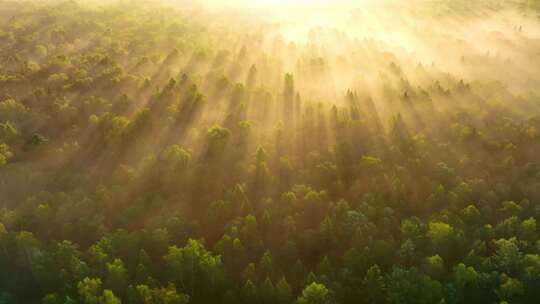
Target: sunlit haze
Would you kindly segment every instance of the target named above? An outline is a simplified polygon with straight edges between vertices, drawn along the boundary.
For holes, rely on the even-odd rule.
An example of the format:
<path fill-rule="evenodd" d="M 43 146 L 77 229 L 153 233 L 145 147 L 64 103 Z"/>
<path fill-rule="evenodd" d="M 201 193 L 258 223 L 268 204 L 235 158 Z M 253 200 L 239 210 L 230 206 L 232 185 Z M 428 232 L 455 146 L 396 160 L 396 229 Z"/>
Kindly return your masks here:
<path fill-rule="evenodd" d="M 0 0 L 0 304 L 540 304 L 540 96 L 540 0 Z"/>

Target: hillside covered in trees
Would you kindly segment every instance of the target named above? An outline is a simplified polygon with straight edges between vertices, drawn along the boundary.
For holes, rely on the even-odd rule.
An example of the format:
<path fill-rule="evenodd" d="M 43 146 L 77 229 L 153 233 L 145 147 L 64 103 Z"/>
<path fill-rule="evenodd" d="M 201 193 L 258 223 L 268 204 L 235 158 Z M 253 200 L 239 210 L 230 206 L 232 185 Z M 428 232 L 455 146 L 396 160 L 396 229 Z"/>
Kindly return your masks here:
<path fill-rule="evenodd" d="M 316 1 L 230 1 L 82 1 L 0 0 L 0 304 L 211 304 L 383 304 L 540 303 L 540 232 L 537 225 L 540 215 L 540 2 L 535 0 L 504 0 Z"/>

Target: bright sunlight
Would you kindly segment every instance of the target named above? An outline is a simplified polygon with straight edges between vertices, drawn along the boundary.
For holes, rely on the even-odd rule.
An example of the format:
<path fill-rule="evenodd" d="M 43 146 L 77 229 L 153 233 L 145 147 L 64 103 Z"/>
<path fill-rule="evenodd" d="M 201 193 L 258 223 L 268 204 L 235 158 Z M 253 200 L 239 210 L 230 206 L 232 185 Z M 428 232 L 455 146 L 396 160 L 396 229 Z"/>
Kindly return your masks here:
<path fill-rule="evenodd" d="M 540 304 L 540 3 L 535 0 L 229 0 L 0 0 L 0 304 L 494 304 Z"/>

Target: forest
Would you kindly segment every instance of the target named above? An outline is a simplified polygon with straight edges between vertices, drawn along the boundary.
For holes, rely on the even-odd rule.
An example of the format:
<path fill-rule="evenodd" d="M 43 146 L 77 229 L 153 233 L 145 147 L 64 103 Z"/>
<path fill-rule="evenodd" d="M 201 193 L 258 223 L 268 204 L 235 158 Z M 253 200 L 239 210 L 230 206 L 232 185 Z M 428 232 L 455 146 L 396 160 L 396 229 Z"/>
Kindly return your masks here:
<path fill-rule="evenodd" d="M 511 304 L 540 303 L 540 129 L 540 1 L 536 0 L 290 0 L 155 0 L 0 0 L 0 304 L 457 304 L 466 303 Z"/>

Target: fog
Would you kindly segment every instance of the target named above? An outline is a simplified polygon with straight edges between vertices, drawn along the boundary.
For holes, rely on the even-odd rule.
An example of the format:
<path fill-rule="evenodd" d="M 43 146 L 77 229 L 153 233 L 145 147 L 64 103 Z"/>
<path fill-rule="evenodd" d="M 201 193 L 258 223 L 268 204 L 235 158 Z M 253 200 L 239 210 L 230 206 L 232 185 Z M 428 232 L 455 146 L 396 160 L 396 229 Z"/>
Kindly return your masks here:
<path fill-rule="evenodd" d="M 203 15 L 207 14 L 212 22 L 221 22 L 220 26 L 243 27 L 247 34 L 252 34 L 257 30 L 262 30 L 267 40 L 262 51 L 271 52 L 269 40 L 280 38 L 285 45 L 294 43 L 297 51 L 296 56 L 309 50 L 325 51 L 324 56 L 334 65 L 337 58 L 362 61 L 366 58 L 353 58 L 361 44 L 367 41 L 376 45 L 379 52 L 395 57 L 395 63 L 409 68 L 407 76 L 412 78 L 418 75 L 409 69 L 419 65 L 429 66 L 467 81 L 481 78 L 485 81 L 499 81 L 508 85 L 511 90 L 522 93 L 537 89 L 538 65 L 540 30 L 539 19 L 534 12 L 526 11 L 527 2 L 489 1 L 429 1 L 425 0 L 397 1 L 386 0 L 380 1 L 324 1 L 254 1 L 242 0 L 222 2 L 223 1 L 169 1 L 167 5 L 182 7 L 188 3 Z M 377 73 L 376 69 L 385 67 L 375 66 L 372 60 L 370 71 L 353 65 L 348 65 L 349 71 L 332 71 L 332 77 L 343 78 L 357 77 L 361 75 L 369 77 Z M 292 72 L 299 58 L 293 58 L 287 54 L 278 54 L 285 64 L 284 69 Z M 341 90 L 346 89 L 351 84 L 347 83 Z"/>
<path fill-rule="evenodd" d="M 265 0 L 0 0 L 0 270 L 0 303 L 179 303 L 353 304 L 384 303 L 540 303 L 540 240 L 536 222 L 540 217 L 540 3 L 536 0 Z"/>

